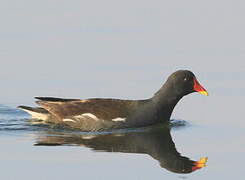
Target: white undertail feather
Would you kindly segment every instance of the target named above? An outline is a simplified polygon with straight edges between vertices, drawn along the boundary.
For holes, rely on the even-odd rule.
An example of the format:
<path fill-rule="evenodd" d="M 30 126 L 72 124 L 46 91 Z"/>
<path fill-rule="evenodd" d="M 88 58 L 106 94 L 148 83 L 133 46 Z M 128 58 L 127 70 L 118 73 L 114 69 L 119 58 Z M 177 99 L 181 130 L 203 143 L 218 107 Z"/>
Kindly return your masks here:
<path fill-rule="evenodd" d="M 23 110 L 32 116 L 33 119 L 37 119 L 45 121 L 49 119 L 50 115 L 49 117 L 49 114 L 40 113 L 32 111 L 25 109 L 21 109 Z"/>

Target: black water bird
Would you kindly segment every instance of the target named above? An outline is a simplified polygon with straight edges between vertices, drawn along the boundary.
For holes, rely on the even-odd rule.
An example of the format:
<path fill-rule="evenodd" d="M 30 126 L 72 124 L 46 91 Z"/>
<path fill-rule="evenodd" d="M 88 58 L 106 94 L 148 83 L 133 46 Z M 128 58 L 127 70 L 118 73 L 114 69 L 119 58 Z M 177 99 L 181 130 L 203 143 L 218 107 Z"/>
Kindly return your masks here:
<path fill-rule="evenodd" d="M 18 106 L 22 109 L 32 115 L 33 118 L 41 119 L 47 122 L 53 123 L 66 126 L 84 131 L 99 131 L 103 130 L 125 128 L 150 126 L 157 123 L 166 122 L 169 120 L 175 106 L 182 97 L 194 92 L 198 92 L 204 95 L 208 95 L 207 91 L 200 85 L 195 76 L 191 71 L 183 70 L 179 70 L 170 75 L 167 80 L 163 85 L 151 98 L 142 100 L 132 100 L 110 99 L 97 98 L 89 99 L 67 99 L 48 97 L 36 97 L 37 103 L 42 107 L 35 108 L 24 106 Z"/>

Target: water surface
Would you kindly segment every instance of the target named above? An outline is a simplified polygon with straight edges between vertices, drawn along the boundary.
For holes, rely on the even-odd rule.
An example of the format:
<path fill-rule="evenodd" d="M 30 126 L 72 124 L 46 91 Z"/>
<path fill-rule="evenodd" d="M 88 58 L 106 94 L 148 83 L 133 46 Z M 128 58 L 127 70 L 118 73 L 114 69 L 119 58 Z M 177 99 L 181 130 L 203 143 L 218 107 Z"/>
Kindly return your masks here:
<path fill-rule="evenodd" d="M 117 130 L 101 132 L 81 132 L 76 130 L 57 127 L 51 124 L 46 124 L 40 121 L 34 119 L 30 119 L 26 113 L 20 110 L 2 105 L 0 107 L 1 122 L 0 129 L 2 133 L 0 138 L 4 140 L 2 145 L 6 148 L 11 148 L 11 151 L 5 150 L 9 155 L 5 157 L 3 152 L 2 161 L 2 165 L 13 165 L 12 170 L 20 163 L 22 164 L 18 169 L 32 167 L 30 172 L 26 173 L 24 170 L 20 173 L 26 178 L 30 178 L 35 174 L 36 166 L 42 162 L 47 163 L 41 170 L 45 172 L 49 170 L 51 164 L 61 161 L 66 161 L 69 157 L 63 157 L 57 161 L 51 157 L 48 161 L 44 160 L 50 156 L 54 150 L 60 148 L 57 153 L 67 151 L 71 153 L 69 161 L 67 161 L 66 166 L 73 167 L 80 158 L 86 158 L 81 161 L 80 166 L 86 166 L 87 163 L 96 165 L 97 162 L 87 158 L 88 154 L 94 154 L 98 157 L 99 164 L 103 163 L 112 170 L 107 170 L 106 174 L 115 175 L 114 168 L 118 164 L 118 160 L 114 162 L 113 156 L 119 157 L 119 165 L 121 162 L 128 164 L 134 163 L 137 167 L 139 162 L 137 156 L 144 160 L 153 161 L 154 166 L 150 168 L 159 168 L 163 171 L 179 174 L 188 174 L 201 169 L 203 166 L 197 165 L 197 162 L 183 155 L 177 150 L 170 131 L 174 131 L 190 125 L 184 121 L 178 120 L 171 120 L 171 124 L 165 124 L 142 128 L 121 129 Z M 7 171 L 2 177 L 9 178 L 14 178 L 16 176 Z M 99 160 L 106 153 L 107 158 L 102 159 L 104 160 Z M 123 157 L 120 161 L 121 156 L 125 157 L 126 154 L 127 163 Z M 55 172 L 60 166 L 54 167 Z M 143 172 L 137 175 L 143 177 Z M 94 174 L 90 174 L 87 178 L 94 176 Z M 134 175 L 130 173 L 130 179 Z M 76 152 L 76 159 L 73 157 Z M 40 151 L 36 155 L 35 151 Z M 88 161 L 84 165 L 84 160 Z M 138 167 L 134 168 L 137 172 Z M 92 172 L 93 168 L 88 170 Z M 59 175 L 64 176 L 60 172 Z M 134 157 L 131 160 L 130 156 Z M 70 168 L 66 170 L 70 171 Z"/>

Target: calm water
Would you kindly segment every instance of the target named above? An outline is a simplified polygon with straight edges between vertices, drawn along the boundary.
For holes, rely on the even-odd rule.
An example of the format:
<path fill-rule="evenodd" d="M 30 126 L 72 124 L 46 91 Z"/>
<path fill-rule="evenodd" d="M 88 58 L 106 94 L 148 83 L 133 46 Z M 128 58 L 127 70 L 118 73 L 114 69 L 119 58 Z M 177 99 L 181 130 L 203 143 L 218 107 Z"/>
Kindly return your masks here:
<path fill-rule="evenodd" d="M 24 179 L 28 180 L 65 179 L 131 179 L 135 180 L 190 179 L 197 180 L 208 179 L 237 180 L 244 179 L 245 130 L 244 114 L 245 100 L 244 96 L 245 84 L 245 20 L 244 1 L 212 0 L 201 1 L 191 0 L 164 1 L 160 0 L 126 0 L 122 1 L 106 0 L 79 1 L 75 0 L 44 0 L 40 1 L 24 0 L 1 0 L 0 13 L 0 83 L 1 87 L 0 104 L 0 179 L 9 180 Z M 172 114 L 173 124 L 170 130 L 162 126 L 139 129 L 131 129 L 95 134 L 89 134 L 52 127 L 29 120 L 29 115 L 15 108 L 19 105 L 34 106 L 34 96 L 49 96 L 75 98 L 105 97 L 127 99 L 142 99 L 151 97 L 160 87 L 168 75 L 179 69 L 188 69 L 193 71 L 202 85 L 209 91 L 211 96 L 207 97 L 197 94 L 192 94 L 182 99 Z M 207 167 L 185 174 L 178 174 L 180 169 L 190 172 L 190 160 L 198 160 L 202 157 L 208 157 Z"/>
<path fill-rule="evenodd" d="M 109 132 L 86 133 L 73 130 L 63 129 L 42 123 L 39 121 L 28 118 L 28 115 L 20 110 L 1 105 L 0 107 L 1 123 L 0 129 L 3 135 L 1 137 L 3 144 L 1 162 L 6 168 L 10 170 L 5 172 L 1 175 L 4 179 L 12 179 L 19 177 L 18 173 L 14 173 L 9 172 L 18 170 L 24 178 L 36 178 L 36 171 L 40 170 L 39 168 L 44 162 L 45 166 L 40 169 L 46 173 L 41 173 L 40 179 L 45 178 L 49 178 L 53 176 L 57 178 L 63 178 L 64 173 L 60 173 L 60 168 L 64 168 L 65 171 L 69 171 L 69 177 L 71 173 L 75 177 L 82 172 L 82 177 L 92 178 L 99 178 L 101 175 L 110 177 L 115 176 L 124 169 L 126 175 L 121 175 L 121 180 L 127 176 L 130 178 L 144 178 L 150 172 L 158 169 L 168 176 L 171 172 L 176 174 L 175 176 L 183 178 L 187 176 L 177 174 L 189 174 L 199 169 L 192 160 L 178 152 L 178 151 L 170 131 L 174 132 L 185 127 L 191 126 L 186 122 L 181 120 L 172 120 L 170 126 L 166 125 L 161 125 L 143 128 L 116 130 Z M 96 167 L 104 173 L 93 173 Z M 146 167 L 147 173 L 145 174 L 141 172 Z M 30 168 L 31 172 L 25 172 L 26 168 Z M 59 167 L 51 167 L 56 163 Z M 96 156 L 90 159 L 89 156 Z M 207 152 L 201 152 L 203 155 Z M 97 166 L 101 164 L 102 167 Z M 129 166 L 132 166 L 132 170 Z"/>
<path fill-rule="evenodd" d="M 181 120 L 172 120 L 170 130 L 163 125 L 136 129 L 117 130 L 112 132 L 87 133 L 54 127 L 30 119 L 26 113 L 13 107 L 2 105 L 0 107 L 0 121 L 1 159 L 0 168 L 5 170 L 0 175 L 1 179 L 49 179 L 53 178 L 62 179 L 73 178 L 106 179 L 152 179 L 150 178 L 159 179 L 165 178 L 172 179 L 180 179 L 184 178 L 193 179 L 205 179 L 214 177 L 218 178 L 227 179 L 233 178 L 242 179 L 242 176 L 245 144 L 243 140 L 244 132 L 243 121 L 238 119 L 235 115 L 230 121 L 226 121 L 225 118 L 214 118 L 206 119 L 204 114 L 200 119 L 204 117 L 205 121 L 201 122 L 197 118 L 196 122 Z M 192 172 L 193 160 L 199 160 L 200 157 L 208 157 L 207 167 Z M 207 111 L 211 114 L 216 112 L 223 113 L 227 111 L 226 107 L 219 107 L 213 102 L 211 107 L 202 108 L 202 111 Z"/>

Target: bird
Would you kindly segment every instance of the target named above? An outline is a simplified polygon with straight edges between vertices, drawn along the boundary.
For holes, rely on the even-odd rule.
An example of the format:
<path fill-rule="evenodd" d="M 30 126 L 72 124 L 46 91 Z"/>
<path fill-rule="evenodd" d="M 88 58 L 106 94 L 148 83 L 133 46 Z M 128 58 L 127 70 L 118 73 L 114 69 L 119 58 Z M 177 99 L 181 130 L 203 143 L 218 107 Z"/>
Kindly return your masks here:
<path fill-rule="evenodd" d="M 50 97 L 34 97 L 38 100 L 36 102 L 40 107 L 17 106 L 31 115 L 33 119 L 39 119 L 45 122 L 59 125 L 74 129 L 77 129 L 83 131 L 103 131 L 115 129 L 132 128 L 150 126 L 159 123 L 169 122 L 173 110 L 177 103 L 185 96 L 194 92 L 199 92 L 200 94 L 208 96 L 208 92 L 198 81 L 194 73 L 188 70 L 178 70 L 170 75 L 162 86 L 151 98 L 136 100 L 101 98 L 77 99 L 69 99 Z"/>

